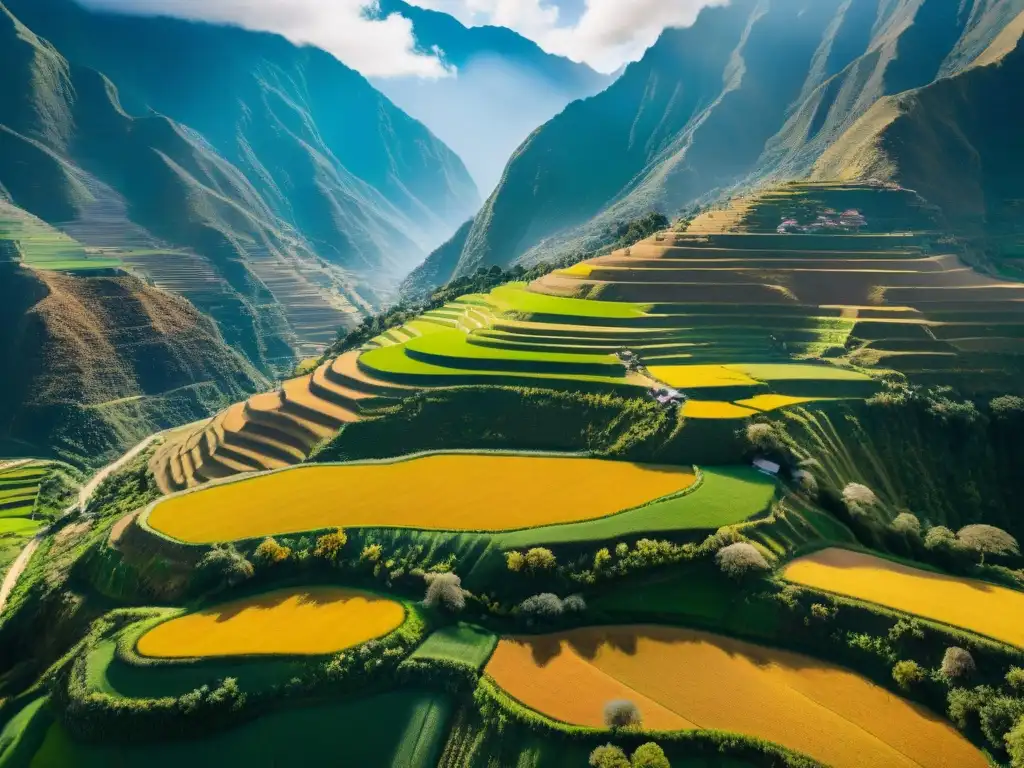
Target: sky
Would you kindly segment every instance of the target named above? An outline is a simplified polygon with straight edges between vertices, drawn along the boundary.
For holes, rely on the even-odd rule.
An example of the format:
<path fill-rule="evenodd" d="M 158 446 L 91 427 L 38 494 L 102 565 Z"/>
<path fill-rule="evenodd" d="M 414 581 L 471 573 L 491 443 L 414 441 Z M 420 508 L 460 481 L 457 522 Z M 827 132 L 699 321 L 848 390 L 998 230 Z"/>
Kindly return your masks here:
<path fill-rule="evenodd" d="M 80 0 L 84 5 L 102 9 L 236 24 L 249 29 L 279 33 L 296 43 L 319 46 L 367 77 L 404 77 L 440 78 L 455 75 L 434 52 L 417 51 L 411 23 L 396 14 L 384 19 L 368 18 L 367 10 L 376 0 Z M 729 0 L 407 0 L 411 4 L 449 13 L 468 25 L 493 24 L 510 28 L 531 39 L 547 51 L 587 63 L 601 72 L 613 72 L 629 61 L 637 60 L 667 26 L 689 26 L 703 6 L 724 4 Z"/>

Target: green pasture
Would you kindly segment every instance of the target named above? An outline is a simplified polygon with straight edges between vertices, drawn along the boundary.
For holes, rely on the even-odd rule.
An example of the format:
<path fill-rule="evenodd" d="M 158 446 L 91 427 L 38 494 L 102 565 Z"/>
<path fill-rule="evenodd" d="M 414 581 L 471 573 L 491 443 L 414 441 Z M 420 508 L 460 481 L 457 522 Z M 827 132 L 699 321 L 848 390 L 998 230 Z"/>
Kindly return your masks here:
<path fill-rule="evenodd" d="M 641 507 L 597 520 L 531 529 L 494 536 L 501 549 L 519 549 L 543 545 L 609 540 L 644 534 L 662 534 L 689 531 L 716 530 L 721 527 L 745 521 L 767 509 L 776 492 L 775 481 L 749 467 L 717 467 L 702 470 L 703 478 L 699 486 L 683 494 L 656 501 Z"/>
<path fill-rule="evenodd" d="M 363 768 L 434 768 L 442 750 L 451 713 L 451 701 L 438 695 L 411 690 L 391 692 L 363 698 L 354 698 L 314 707 L 275 712 L 228 731 L 197 741 L 178 741 L 147 745 L 104 746 L 76 743 L 58 723 L 51 724 L 30 768 L 115 768 L 145 765 L 149 768 L 172 768 L 234 765 L 257 766 L 314 765 L 348 765 Z"/>
<path fill-rule="evenodd" d="M 486 663 L 494 649 L 498 639 L 496 635 L 480 627 L 462 622 L 445 627 L 434 632 L 426 640 L 412 655 L 412 659 L 433 659 L 463 663 L 479 669 Z"/>
<path fill-rule="evenodd" d="M 786 500 L 781 511 L 771 519 L 760 521 L 744 531 L 747 536 L 763 545 L 780 557 L 785 557 L 796 551 L 816 543 L 829 542 L 856 544 L 856 538 L 848 528 L 831 515 L 803 503 L 796 499 L 791 498 Z"/>

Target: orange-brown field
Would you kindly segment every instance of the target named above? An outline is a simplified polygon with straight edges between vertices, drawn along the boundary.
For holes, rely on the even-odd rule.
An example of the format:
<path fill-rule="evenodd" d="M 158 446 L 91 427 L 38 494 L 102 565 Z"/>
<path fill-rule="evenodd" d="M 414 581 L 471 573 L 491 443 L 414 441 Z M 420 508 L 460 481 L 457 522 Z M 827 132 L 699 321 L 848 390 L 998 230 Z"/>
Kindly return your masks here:
<path fill-rule="evenodd" d="M 784 570 L 784 577 L 792 582 L 849 596 L 966 629 L 1017 646 L 1024 647 L 1024 593 L 978 581 L 931 573 L 865 554 L 837 548 L 830 548 L 793 561 Z"/>
<path fill-rule="evenodd" d="M 400 603 L 357 590 L 319 586 L 284 589 L 227 603 L 167 621 L 146 632 L 138 641 L 137 650 L 141 655 L 156 658 L 193 658 L 250 655 L 318 655 L 336 652 L 387 634 L 401 625 L 405 616 L 405 609 Z"/>
<path fill-rule="evenodd" d="M 688 488 L 697 480 L 692 468 L 655 466 L 580 458 L 454 454 L 429 456 L 389 463 L 302 467 L 216 486 L 166 499 L 153 508 L 147 524 L 165 535 L 190 543 L 211 543 L 337 527 L 397 527 L 438 530 L 514 530 L 600 518 Z"/>
<path fill-rule="evenodd" d="M 983 755 L 946 723 L 916 705 L 902 699 L 851 672 L 802 655 L 775 650 L 703 632 L 666 627 L 640 626 L 581 629 L 549 636 L 503 639 L 499 644 L 485 671 L 514 698 L 551 718 L 579 725 L 603 727 L 603 704 L 612 699 L 630 698 L 641 709 L 644 727 L 651 730 L 696 728 L 719 729 L 760 737 L 804 753 L 836 768 L 983 768 L 988 765 Z"/>

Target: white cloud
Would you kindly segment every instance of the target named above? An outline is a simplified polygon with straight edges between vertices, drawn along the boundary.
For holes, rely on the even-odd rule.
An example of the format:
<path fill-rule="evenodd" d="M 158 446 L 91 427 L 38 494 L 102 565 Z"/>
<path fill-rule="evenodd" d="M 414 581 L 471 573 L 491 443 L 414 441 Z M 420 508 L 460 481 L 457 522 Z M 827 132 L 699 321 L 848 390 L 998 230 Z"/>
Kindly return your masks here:
<path fill-rule="evenodd" d="M 587 0 L 582 14 L 575 24 L 561 23 L 557 0 L 406 0 L 414 5 L 449 12 L 468 25 L 493 24 L 506 26 L 535 41 L 547 51 L 585 62 L 600 71 L 612 72 L 625 63 L 639 59 L 666 27 L 690 27 L 703 7 L 726 4 L 729 0 Z"/>
<path fill-rule="evenodd" d="M 416 51 L 411 22 L 398 15 L 392 15 L 384 19 L 366 18 L 365 9 L 376 6 L 376 0 L 80 0 L 85 5 L 100 9 L 150 15 L 164 15 L 211 22 L 233 24 L 252 30 L 275 32 L 298 44 L 310 44 L 328 51 L 347 65 L 369 77 L 412 76 L 436 78 L 451 74 L 437 57 Z M 514 5 L 516 0 L 506 0 L 507 4 Z"/>

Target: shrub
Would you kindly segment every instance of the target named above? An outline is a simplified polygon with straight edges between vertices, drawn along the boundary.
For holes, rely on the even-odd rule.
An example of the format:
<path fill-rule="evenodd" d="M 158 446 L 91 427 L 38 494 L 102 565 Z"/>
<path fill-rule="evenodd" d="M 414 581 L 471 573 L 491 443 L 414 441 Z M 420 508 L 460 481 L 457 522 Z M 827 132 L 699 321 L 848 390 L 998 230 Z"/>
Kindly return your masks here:
<path fill-rule="evenodd" d="M 949 647 L 945 652 L 941 666 L 941 673 L 948 680 L 962 680 L 972 675 L 977 670 L 973 657 L 967 650 L 957 647 Z"/>
<path fill-rule="evenodd" d="M 612 560 L 612 555 L 608 548 L 602 548 L 595 553 L 593 566 L 595 571 L 599 571 L 608 566 Z"/>
<path fill-rule="evenodd" d="M 980 717 L 981 729 L 990 743 L 997 748 L 1002 748 L 1005 742 L 1005 738 L 1019 720 L 1024 717 L 1024 699 L 1015 698 L 1007 696 L 997 696 L 988 701 L 980 710 Z"/>
<path fill-rule="evenodd" d="M 716 555 L 716 562 L 723 573 L 732 578 L 742 579 L 754 574 L 768 571 L 770 567 L 766 559 L 752 544 L 745 542 L 739 542 L 727 546 L 718 551 Z"/>
<path fill-rule="evenodd" d="M 956 536 L 952 530 L 944 526 L 936 526 L 929 529 L 925 535 L 924 544 L 927 550 L 948 550 L 956 548 L 958 544 Z"/>
<path fill-rule="evenodd" d="M 1024 398 L 1012 395 L 1006 395 L 997 397 L 990 401 L 990 408 L 992 412 L 997 418 L 1006 419 L 1017 417 L 1024 415 Z"/>
<path fill-rule="evenodd" d="M 253 554 L 252 559 L 256 565 L 265 566 L 270 566 L 279 564 L 289 559 L 293 551 L 288 547 L 280 545 L 273 537 L 267 537 L 257 548 Z"/>
<path fill-rule="evenodd" d="M 914 514 L 907 512 L 902 512 L 895 517 L 890 526 L 893 530 L 899 533 L 917 536 L 921 534 L 922 527 L 919 518 Z"/>
<path fill-rule="evenodd" d="M 918 684 L 924 681 L 926 677 L 926 672 L 918 663 L 912 660 L 901 660 L 895 664 L 892 670 L 892 677 L 901 688 L 908 690 L 914 685 Z"/>
<path fill-rule="evenodd" d="M 818 493 L 818 484 L 814 475 L 809 471 L 805 469 L 795 470 L 792 476 L 793 481 L 798 485 L 800 489 L 812 496 Z"/>
<path fill-rule="evenodd" d="M 633 768 L 671 768 L 670 764 L 664 752 L 660 746 L 653 742 L 648 742 L 637 748 L 633 754 L 631 764 Z"/>
<path fill-rule="evenodd" d="M 383 555 L 383 547 L 379 544 L 370 544 L 363 548 L 360 555 L 360 560 L 365 562 L 376 563 L 380 561 Z"/>
<path fill-rule="evenodd" d="M 856 483 L 848 483 L 843 490 L 842 497 L 844 502 L 851 513 L 868 514 L 879 504 L 879 500 L 876 494 L 868 487 L 862 484 Z"/>
<path fill-rule="evenodd" d="M 1006 682 L 1009 687 L 1017 691 L 1024 693 L 1024 668 L 1016 667 L 1011 667 L 1006 676 Z"/>
<path fill-rule="evenodd" d="M 510 551 L 505 553 L 507 570 L 517 573 L 522 571 L 525 566 L 525 556 L 521 553 L 517 551 Z"/>
<path fill-rule="evenodd" d="M 748 443 L 754 448 L 764 451 L 776 450 L 781 445 L 777 435 L 771 424 L 765 423 L 751 423 L 746 428 L 745 436 Z"/>
<path fill-rule="evenodd" d="M 957 534 L 957 540 L 966 548 L 980 554 L 982 564 L 986 554 L 1005 555 L 1019 554 L 1019 548 L 1016 539 L 1008 533 L 996 527 L 983 524 L 974 524 L 962 528 Z"/>
<path fill-rule="evenodd" d="M 313 554 L 316 557 L 332 562 L 336 562 L 339 558 L 342 550 L 347 543 L 348 539 L 347 535 L 343 529 L 339 528 L 335 532 L 326 534 L 317 538 Z"/>
<path fill-rule="evenodd" d="M 518 610 L 523 614 L 529 617 L 548 618 L 554 618 L 560 616 L 564 611 L 563 601 L 556 595 L 551 593 L 543 593 L 528 598 L 519 605 Z"/>
<path fill-rule="evenodd" d="M 461 579 L 455 573 L 428 573 L 423 576 L 427 586 L 424 603 L 432 607 L 440 607 L 452 612 L 461 612 L 466 606 L 465 592 L 461 586 Z"/>
<path fill-rule="evenodd" d="M 595 748 L 591 753 L 589 760 L 589 765 L 593 768 L 630 768 L 630 763 L 622 749 L 610 744 Z"/>
<path fill-rule="evenodd" d="M 557 565 L 557 561 L 555 556 L 551 550 L 544 548 L 532 548 L 525 555 L 525 563 L 527 568 L 532 572 L 545 571 L 554 569 Z"/>
<path fill-rule="evenodd" d="M 631 700 L 611 700 L 604 706 L 604 721 L 607 727 L 614 729 L 633 727 L 640 727 L 642 720 L 641 715 L 638 707 Z"/>
<path fill-rule="evenodd" d="M 580 595 L 569 595 L 563 602 L 563 608 L 566 613 L 584 613 L 587 609 L 587 605 L 585 599 Z"/>
<path fill-rule="evenodd" d="M 1012 768 L 1024 768 L 1024 718 L 1020 718 L 1014 728 L 1006 735 L 1005 739 L 1006 749 L 1009 755 Z"/>
<path fill-rule="evenodd" d="M 253 565 L 232 546 L 234 545 L 217 545 L 203 556 L 197 567 L 197 575 L 201 584 L 204 588 L 217 590 L 234 587 L 252 577 L 254 573 Z"/>

